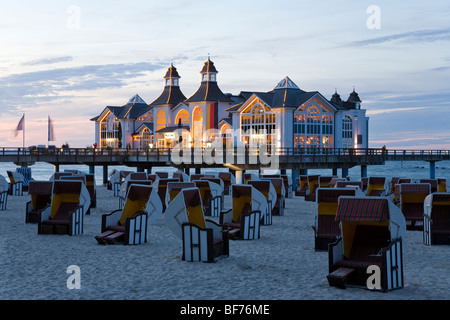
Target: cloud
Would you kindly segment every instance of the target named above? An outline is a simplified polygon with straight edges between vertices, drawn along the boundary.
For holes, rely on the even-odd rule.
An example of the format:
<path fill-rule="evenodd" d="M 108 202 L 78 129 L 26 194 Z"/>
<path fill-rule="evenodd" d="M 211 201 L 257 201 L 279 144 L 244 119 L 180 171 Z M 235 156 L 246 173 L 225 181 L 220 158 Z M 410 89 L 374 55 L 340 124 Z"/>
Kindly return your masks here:
<path fill-rule="evenodd" d="M 403 112 L 420 110 L 424 110 L 424 109 L 428 110 L 431 108 L 427 107 L 409 107 L 411 108 L 406 107 L 404 108 L 393 108 L 385 109 L 371 110 L 367 110 L 367 115 L 370 116 L 381 114 L 399 112 Z"/>
<path fill-rule="evenodd" d="M 412 43 L 425 42 L 446 41 L 450 40 L 450 29 L 432 29 L 430 30 L 419 30 L 386 36 L 363 40 L 352 42 L 346 45 L 352 47 L 356 47 L 372 45 L 381 44 L 389 42 L 403 42 Z"/>
<path fill-rule="evenodd" d="M 30 61 L 23 63 L 23 66 L 36 66 L 53 64 L 62 62 L 66 62 L 73 61 L 73 57 L 69 56 L 64 56 L 62 57 L 46 58 L 35 60 Z"/>
<path fill-rule="evenodd" d="M 77 91 L 77 96 L 82 91 L 90 91 L 102 89 L 112 89 L 126 87 L 132 80 L 156 70 L 165 69 L 168 65 L 160 63 L 138 62 L 136 63 L 108 64 L 102 65 L 90 65 L 66 68 L 61 68 L 10 75 L 4 77 L 0 77 L 0 105 L 8 106 L 9 111 L 13 112 L 19 106 L 34 105 L 38 102 L 59 99 L 63 96 L 71 96 L 70 91 Z"/>

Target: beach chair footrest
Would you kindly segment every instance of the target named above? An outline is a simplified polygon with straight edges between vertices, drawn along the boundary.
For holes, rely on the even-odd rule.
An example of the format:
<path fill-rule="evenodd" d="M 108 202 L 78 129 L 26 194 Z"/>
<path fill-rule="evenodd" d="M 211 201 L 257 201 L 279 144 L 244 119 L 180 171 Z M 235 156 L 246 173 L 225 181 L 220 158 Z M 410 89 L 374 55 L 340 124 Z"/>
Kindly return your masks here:
<path fill-rule="evenodd" d="M 337 269 L 328 275 L 327 278 L 330 285 L 331 286 L 335 286 L 340 288 L 345 289 L 345 285 L 347 278 L 356 270 L 352 268 L 344 268 L 342 267 Z"/>

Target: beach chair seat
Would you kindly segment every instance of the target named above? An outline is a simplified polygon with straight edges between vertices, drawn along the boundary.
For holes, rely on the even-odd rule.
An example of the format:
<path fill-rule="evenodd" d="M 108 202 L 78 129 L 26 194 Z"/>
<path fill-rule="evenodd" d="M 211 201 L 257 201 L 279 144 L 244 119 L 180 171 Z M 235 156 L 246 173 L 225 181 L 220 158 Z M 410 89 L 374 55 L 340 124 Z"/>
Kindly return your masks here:
<path fill-rule="evenodd" d="M 26 223 L 39 223 L 41 211 L 45 209 L 51 202 L 53 182 L 49 181 L 37 181 L 33 180 L 29 182 L 28 193 L 32 199 L 26 203 L 25 217 Z"/>
<path fill-rule="evenodd" d="M 424 219 L 423 242 L 427 245 L 450 245 L 450 193 L 434 193 L 428 196 L 427 196 L 424 202 Z"/>
<path fill-rule="evenodd" d="M 8 176 L 10 181 L 9 185 L 9 189 L 8 191 L 9 195 L 16 196 L 23 196 L 23 185 L 24 179 L 23 175 L 17 172 L 15 172 L 7 171 Z"/>
<path fill-rule="evenodd" d="M 230 239 L 251 240 L 260 239 L 260 228 L 263 215 L 261 215 L 267 211 L 267 200 L 263 194 L 251 185 L 232 185 L 232 209 L 220 213 L 220 224 L 228 226 L 229 230 Z"/>
<path fill-rule="evenodd" d="M 205 219 L 201 196 L 199 190 L 196 186 L 195 188 L 185 188 L 181 190 L 174 200 L 171 201 L 164 215 L 167 227 L 182 241 L 183 254 L 182 252 L 182 260 L 190 262 L 201 262 L 212 263 L 229 256 L 229 246 L 228 227 L 217 223 L 211 220 Z"/>
<path fill-rule="evenodd" d="M 369 266 L 378 266 L 381 272 L 380 287 L 374 289 L 384 292 L 404 287 L 402 242 L 406 229 L 405 219 L 399 208 L 390 200 L 384 197 L 350 196 L 340 196 L 336 217 L 336 221 L 340 222 L 341 233 L 335 242 L 330 244 L 328 249 L 329 259 L 329 274 L 327 278 L 330 285 L 342 288 L 353 286 L 367 288 L 367 281 L 369 277 L 368 270 Z"/>
<path fill-rule="evenodd" d="M 425 199 L 431 192 L 431 187 L 430 183 L 403 183 L 398 185 L 399 191 L 399 206 L 406 220 L 406 225 L 408 230 L 423 230 L 424 212 L 424 203 Z"/>
<path fill-rule="evenodd" d="M 101 230 L 101 234 L 95 237 L 98 243 L 103 245 L 108 244 L 122 243 L 125 245 L 139 245 L 147 242 L 148 214 L 146 210 L 153 190 L 152 186 L 145 185 L 131 184 L 128 189 L 126 202 L 123 209 L 113 211 L 112 213 L 102 215 Z"/>
<path fill-rule="evenodd" d="M 74 181 L 54 180 L 52 188 L 52 194 L 51 203 L 45 209 L 40 211 L 40 215 L 38 223 L 38 234 L 59 234 L 57 235 L 67 234 L 73 236 L 78 235 L 83 233 L 83 228 L 85 209 L 85 205 L 90 205 L 85 203 L 85 199 L 83 194 L 87 192 L 85 185 L 80 181 Z"/>

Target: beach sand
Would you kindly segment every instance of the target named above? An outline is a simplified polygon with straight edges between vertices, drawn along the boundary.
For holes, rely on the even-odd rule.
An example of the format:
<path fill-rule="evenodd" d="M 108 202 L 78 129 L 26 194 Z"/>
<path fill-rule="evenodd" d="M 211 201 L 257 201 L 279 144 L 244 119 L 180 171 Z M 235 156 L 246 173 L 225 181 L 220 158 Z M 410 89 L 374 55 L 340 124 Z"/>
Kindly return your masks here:
<path fill-rule="evenodd" d="M 344 290 L 329 286 L 326 277 L 328 273 L 328 253 L 314 251 L 314 234 L 311 227 L 314 223 L 317 203 L 305 202 L 301 196 L 286 200 L 285 216 L 273 216 L 273 226 L 261 226 L 261 239 L 252 241 L 230 241 L 230 257 L 212 264 L 181 261 L 181 241 L 164 224 L 163 220 L 149 227 L 148 243 L 137 246 L 114 245 L 110 246 L 98 245 L 94 237 L 100 233 L 101 215 L 117 209 L 118 201 L 108 189 L 98 186 L 97 191 L 97 207 L 84 219 L 84 234 L 79 236 L 37 235 L 37 224 L 25 224 L 25 206 L 30 196 L 15 197 L 9 196 L 7 210 L 0 213 L 0 299 L 28 300 L 45 299 L 72 300 L 244 300 L 357 300 L 450 299 L 450 246 L 424 246 L 421 231 L 407 231 L 403 246 L 405 287 L 388 293 L 373 292 L 367 289 L 351 288 Z M 79 266 L 81 273 L 81 290 L 69 290 L 66 284 L 70 274 L 66 270 L 73 265 Z M 230 207 L 231 199 L 226 195 L 226 207 Z"/>

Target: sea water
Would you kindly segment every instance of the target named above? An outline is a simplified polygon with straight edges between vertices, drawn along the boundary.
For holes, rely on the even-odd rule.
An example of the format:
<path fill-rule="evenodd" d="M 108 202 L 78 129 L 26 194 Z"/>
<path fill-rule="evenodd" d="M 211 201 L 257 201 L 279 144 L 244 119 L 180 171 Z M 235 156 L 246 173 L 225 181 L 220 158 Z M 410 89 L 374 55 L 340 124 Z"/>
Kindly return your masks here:
<path fill-rule="evenodd" d="M 382 165 L 367 166 L 367 177 L 385 177 L 389 180 L 393 177 L 406 178 L 410 178 L 416 181 L 420 179 L 430 179 L 430 166 L 428 162 L 420 161 L 389 161 Z M 49 180 L 56 170 L 52 164 L 40 162 L 31 166 L 32 176 L 33 180 Z M 436 163 L 435 174 L 436 178 L 445 178 L 450 182 L 450 161 L 441 161 Z M 60 172 L 67 170 L 78 170 L 89 173 L 89 166 L 85 165 L 60 165 Z M 18 167 L 12 163 L 0 163 L 0 174 L 7 178 L 7 171 L 15 171 Z M 359 180 L 361 177 L 361 166 L 356 166 L 349 169 L 349 176 L 351 180 Z M 97 185 L 103 185 L 103 167 L 99 166 L 95 168 L 95 179 Z M 306 173 L 311 174 L 318 174 L 328 176 L 332 176 L 332 169 L 311 169 Z M 136 171 L 136 168 L 124 166 L 108 166 L 108 177 L 112 170 L 119 170 Z M 174 172 L 178 169 L 170 167 L 153 167 L 151 173 L 160 172 Z M 214 172 L 227 171 L 226 168 L 211 169 L 206 167 L 202 172 Z M 272 174 L 277 172 L 273 170 L 263 172 L 266 174 Z M 248 172 L 257 174 L 259 171 L 249 170 Z M 341 177 L 342 172 L 338 169 L 338 176 Z M 291 170 L 287 170 L 287 174 L 291 174 Z M 193 173 L 193 168 L 190 172 Z"/>

